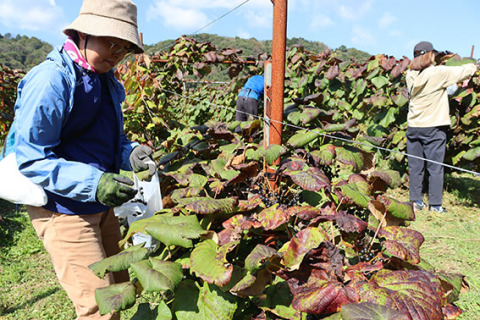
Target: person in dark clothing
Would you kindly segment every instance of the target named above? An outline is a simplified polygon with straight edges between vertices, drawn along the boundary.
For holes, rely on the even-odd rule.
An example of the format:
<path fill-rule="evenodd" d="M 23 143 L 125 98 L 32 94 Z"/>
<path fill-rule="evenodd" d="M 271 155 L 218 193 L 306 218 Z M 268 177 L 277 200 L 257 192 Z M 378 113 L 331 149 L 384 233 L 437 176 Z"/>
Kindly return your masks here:
<path fill-rule="evenodd" d="M 258 116 L 258 112 L 260 100 L 263 99 L 264 93 L 264 76 L 256 75 L 249 78 L 244 86 L 239 93 L 237 97 L 236 108 L 236 121 L 246 121 L 252 116 Z M 238 133 L 241 129 L 237 126 L 236 130 Z"/>

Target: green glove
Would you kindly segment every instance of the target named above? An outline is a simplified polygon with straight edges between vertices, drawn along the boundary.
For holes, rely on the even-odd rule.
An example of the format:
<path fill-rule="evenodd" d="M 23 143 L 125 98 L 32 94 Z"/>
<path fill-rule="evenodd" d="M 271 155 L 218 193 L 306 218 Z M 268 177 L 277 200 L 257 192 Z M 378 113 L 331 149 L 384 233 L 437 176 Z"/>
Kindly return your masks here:
<path fill-rule="evenodd" d="M 116 207 L 132 199 L 137 194 L 137 190 L 133 188 L 134 182 L 127 177 L 123 176 L 119 174 L 109 173 L 105 173 L 101 176 L 96 193 L 96 197 L 99 202 L 107 206 L 112 207 Z"/>
<path fill-rule="evenodd" d="M 153 152 L 151 148 L 143 145 L 139 145 L 133 149 L 131 153 L 129 158 L 130 164 L 134 172 L 137 173 L 148 169 L 148 173 L 149 177 L 153 176 L 156 171 L 156 165 L 153 159 Z"/>

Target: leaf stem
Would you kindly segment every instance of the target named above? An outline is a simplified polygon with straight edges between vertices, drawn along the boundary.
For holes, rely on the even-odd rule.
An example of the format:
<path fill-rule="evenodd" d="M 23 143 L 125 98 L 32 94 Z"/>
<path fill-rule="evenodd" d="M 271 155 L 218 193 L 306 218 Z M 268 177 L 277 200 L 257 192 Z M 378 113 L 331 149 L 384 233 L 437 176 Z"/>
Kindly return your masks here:
<path fill-rule="evenodd" d="M 387 211 L 385 210 L 384 214 L 381 221 L 380 222 L 377 228 L 373 238 L 372 238 L 368 247 L 369 252 L 370 251 L 373 245 L 373 243 L 377 236 L 379 231 L 382 226 L 384 222 L 386 217 Z"/>

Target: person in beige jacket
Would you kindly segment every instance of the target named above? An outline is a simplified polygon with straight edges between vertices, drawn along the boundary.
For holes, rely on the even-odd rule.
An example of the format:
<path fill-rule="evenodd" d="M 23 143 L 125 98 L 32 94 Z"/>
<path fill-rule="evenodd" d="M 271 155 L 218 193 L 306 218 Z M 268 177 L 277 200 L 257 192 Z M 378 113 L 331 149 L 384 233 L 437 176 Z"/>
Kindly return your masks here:
<path fill-rule="evenodd" d="M 421 41 L 414 48 L 414 57 L 409 66 L 406 76 L 407 89 L 410 95 L 410 99 L 407 123 L 407 146 L 409 173 L 410 177 L 409 196 L 416 208 L 421 210 L 427 206 L 423 201 L 423 195 L 422 190 L 425 170 L 425 166 L 429 172 L 428 187 L 428 203 L 431 211 L 446 212 L 442 204 L 444 172 L 443 164 L 446 148 L 446 131 L 450 125 L 449 106 L 447 87 L 467 79 L 476 73 L 477 67 L 474 63 L 458 66 L 435 65 L 435 57 L 438 53 L 430 42 Z M 418 158 L 424 158 L 435 162 L 425 161 Z"/>

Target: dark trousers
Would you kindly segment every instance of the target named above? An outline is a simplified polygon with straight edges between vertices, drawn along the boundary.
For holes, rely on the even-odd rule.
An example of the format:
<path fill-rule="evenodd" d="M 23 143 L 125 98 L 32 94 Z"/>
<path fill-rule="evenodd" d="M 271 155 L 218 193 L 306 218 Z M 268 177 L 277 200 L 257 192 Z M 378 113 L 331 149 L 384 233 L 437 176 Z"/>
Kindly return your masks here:
<path fill-rule="evenodd" d="M 250 115 L 258 116 L 258 111 L 259 101 L 253 98 L 239 97 L 237 97 L 236 108 L 236 120 L 239 121 L 247 121 Z"/>
<path fill-rule="evenodd" d="M 443 165 L 426 161 L 409 156 L 408 163 L 410 179 L 409 196 L 411 201 L 420 201 L 423 197 L 422 191 L 425 171 L 425 165 L 429 173 L 428 183 L 428 193 L 429 205 L 441 205 L 442 203 L 444 176 L 444 169 Z M 438 162 L 443 164 L 446 148 L 446 127 L 431 127 L 419 128 L 409 127 L 407 130 L 407 154 L 420 157 Z"/>

